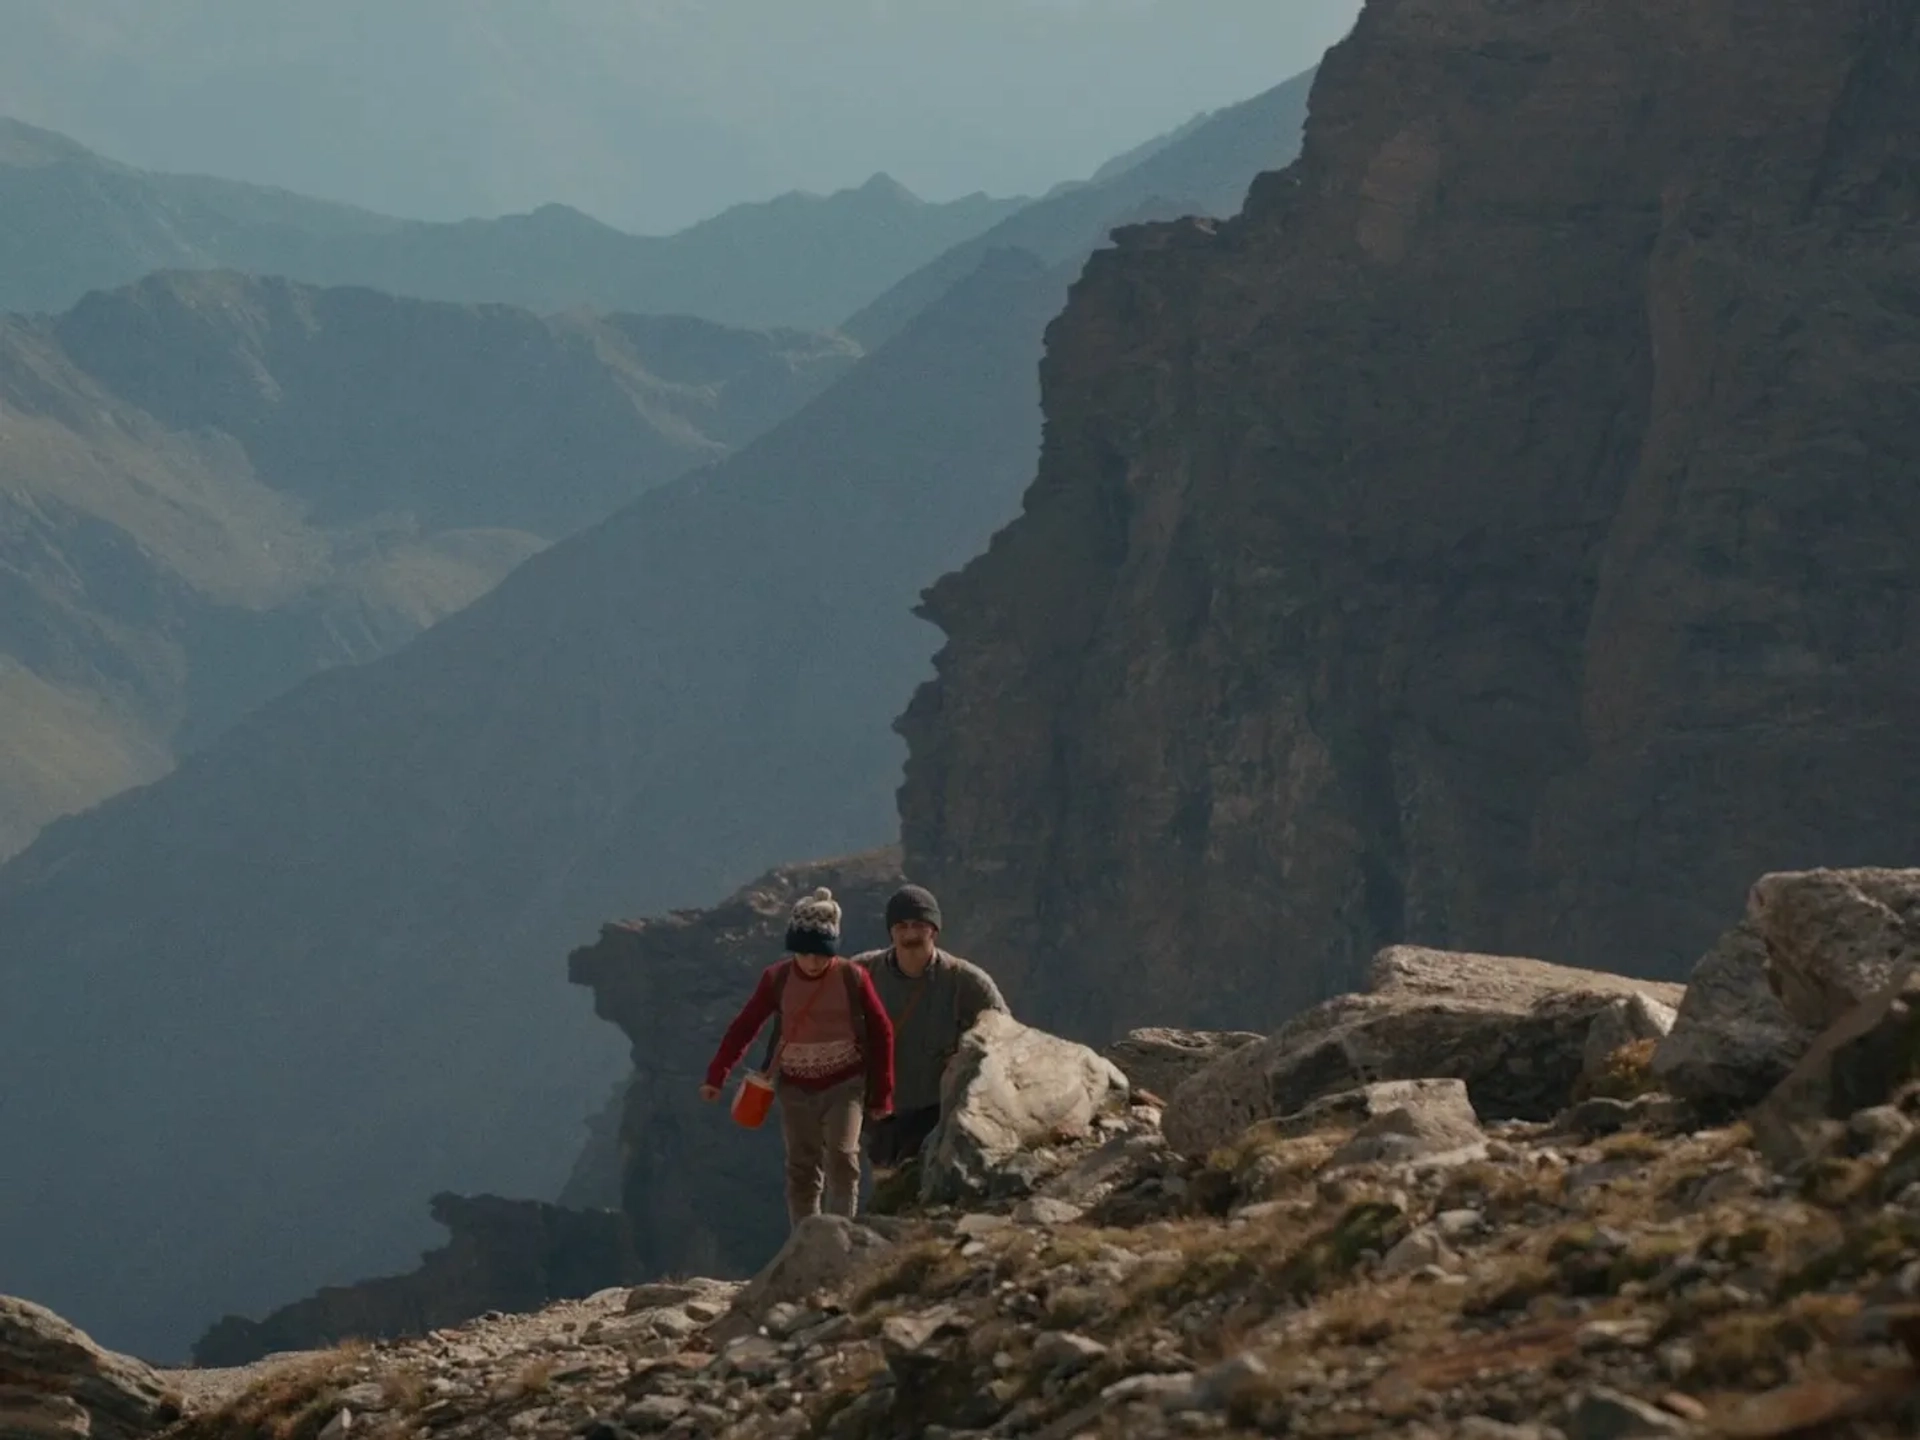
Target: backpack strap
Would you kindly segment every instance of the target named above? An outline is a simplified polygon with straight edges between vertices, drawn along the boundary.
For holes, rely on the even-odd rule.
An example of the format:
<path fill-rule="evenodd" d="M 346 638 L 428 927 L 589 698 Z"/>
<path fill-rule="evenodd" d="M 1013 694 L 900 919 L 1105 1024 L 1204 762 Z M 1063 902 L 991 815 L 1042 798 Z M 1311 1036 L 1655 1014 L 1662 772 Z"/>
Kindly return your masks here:
<path fill-rule="evenodd" d="M 772 1068 L 778 1051 L 783 1022 L 784 992 L 795 962 L 790 959 L 782 962 L 775 981 L 774 1000 L 774 1010 L 766 1048 L 759 1072 L 772 1078 Z"/>
<path fill-rule="evenodd" d="M 775 984 L 775 1011 L 761 1070 L 769 1079 L 774 1078 L 774 1069 L 782 1044 L 784 991 L 796 963 L 790 959 L 783 963 Z M 858 997 L 857 983 L 851 975 L 851 967 L 836 958 L 830 961 L 830 965 L 848 971 L 847 981 L 850 996 Z M 802 1006 L 802 1018 L 818 997 L 817 990 Z M 864 1013 L 859 1011 L 856 1004 L 857 1023 L 864 1024 Z"/>

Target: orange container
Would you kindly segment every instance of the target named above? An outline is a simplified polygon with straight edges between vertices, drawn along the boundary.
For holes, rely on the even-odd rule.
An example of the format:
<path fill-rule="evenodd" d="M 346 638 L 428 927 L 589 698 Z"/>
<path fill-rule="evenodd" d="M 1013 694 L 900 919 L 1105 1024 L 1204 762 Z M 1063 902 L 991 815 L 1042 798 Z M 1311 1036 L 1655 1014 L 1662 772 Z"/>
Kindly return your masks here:
<path fill-rule="evenodd" d="M 757 1129 L 764 1124 L 772 1108 L 775 1093 L 772 1081 L 765 1075 L 755 1072 L 746 1074 L 732 1101 L 731 1112 L 733 1120 L 744 1128 Z"/>

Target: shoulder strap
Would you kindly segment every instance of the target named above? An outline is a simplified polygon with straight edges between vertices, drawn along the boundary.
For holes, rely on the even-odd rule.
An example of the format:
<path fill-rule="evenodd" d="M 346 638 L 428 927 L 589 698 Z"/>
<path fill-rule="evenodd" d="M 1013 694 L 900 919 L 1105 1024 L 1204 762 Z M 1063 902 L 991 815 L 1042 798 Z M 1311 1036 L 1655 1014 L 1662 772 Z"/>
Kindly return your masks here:
<path fill-rule="evenodd" d="M 782 961 L 775 983 L 774 994 L 774 1010 L 766 1048 L 760 1068 L 760 1073 L 771 1076 L 783 1025 L 783 1004 L 785 987 L 793 969 L 793 960 Z"/>
<path fill-rule="evenodd" d="M 769 1038 L 769 1044 L 762 1073 L 770 1077 L 774 1076 L 774 1068 L 784 1041 L 781 1035 L 782 1021 L 782 1007 L 786 982 L 790 978 L 794 962 L 790 960 L 785 963 L 781 977 L 776 983 L 776 1007 L 773 1030 Z M 807 996 L 799 1018 L 805 1017 L 822 992 L 816 989 L 811 995 Z M 835 959 L 829 963 L 838 968 L 842 961 Z"/>

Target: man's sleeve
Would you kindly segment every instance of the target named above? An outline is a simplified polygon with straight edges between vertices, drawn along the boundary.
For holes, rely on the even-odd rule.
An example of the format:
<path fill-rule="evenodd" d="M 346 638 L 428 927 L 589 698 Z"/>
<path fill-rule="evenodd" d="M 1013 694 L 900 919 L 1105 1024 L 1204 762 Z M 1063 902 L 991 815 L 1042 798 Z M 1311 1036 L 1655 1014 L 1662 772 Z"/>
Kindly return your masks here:
<path fill-rule="evenodd" d="M 994 980 L 985 970 L 970 962 L 961 971 L 960 997 L 961 1001 L 960 1021 L 963 1030 L 971 1027 L 984 1012 L 991 1011 L 1010 1013 L 1010 1008 Z"/>

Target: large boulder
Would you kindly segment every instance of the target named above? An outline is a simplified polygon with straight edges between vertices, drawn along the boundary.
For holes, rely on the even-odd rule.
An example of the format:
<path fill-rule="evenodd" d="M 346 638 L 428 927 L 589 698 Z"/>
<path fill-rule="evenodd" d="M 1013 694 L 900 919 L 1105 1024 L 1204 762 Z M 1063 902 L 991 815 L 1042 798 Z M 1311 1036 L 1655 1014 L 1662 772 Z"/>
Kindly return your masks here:
<path fill-rule="evenodd" d="M 942 1120 L 921 1151 L 921 1200 L 924 1205 L 962 1203 L 986 1197 L 995 1171 L 1027 1148 L 1055 1136 L 1087 1134 L 1100 1114 L 1120 1109 L 1130 1097 L 1129 1079 L 1109 1060 L 1089 1048 L 1023 1024 L 1002 1011 L 985 1012 L 963 1038 L 942 1079 Z"/>
<path fill-rule="evenodd" d="M 1862 869 L 1770 873 L 1755 883 L 1749 895 L 1748 918 L 1766 946 L 1770 982 L 1791 1020 L 1814 1031 L 1825 1030 L 1892 984 L 1900 972 L 1920 960 L 1920 870 Z"/>
<path fill-rule="evenodd" d="M 1826 1153 L 1855 1113 L 1884 1104 L 1903 1088 L 1920 1080 L 1920 968 L 1909 967 L 1891 984 L 1857 1006 L 1817 1037 L 1794 1069 L 1749 1117 L 1756 1147 L 1777 1167 L 1789 1168 Z"/>
<path fill-rule="evenodd" d="M 1108 1048 L 1105 1055 L 1125 1074 L 1135 1089 L 1163 1098 L 1169 1096 L 1185 1079 L 1223 1056 L 1265 1038 L 1257 1032 L 1187 1030 L 1155 1027 L 1132 1030 Z"/>
<path fill-rule="evenodd" d="M 55 1437 L 125 1440 L 153 1434 L 179 1418 L 180 1410 L 153 1370 L 140 1361 L 102 1349 L 84 1333 L 46 1308 L 15 1297 L 0 1296 L 0 1440 L 50 1440 Z"/>
<path fill-rule="evenodd" d="M 1759 1102 L 1780 1083 L 1808 1048 L 1816 1032 L 1792 1018 L 1769 982 L 1767 944 L 1751 920 L 1744 920 L 1721 936 L 1695 966 L 1671 1031 L 1654 1052 L 1651 1068 L 1656 1081 L 1666 1090 L 1689 1101 L 1706 1114 L 1727 1115 Z"/>
<path fill-rule="evenodd" d="M 1185 1155 L 1203 1155 L 1261 1120 L 1294 1114 L 1323 1096 L 1386 1080 L 1455 1079 L 1464 1082 L 1474 1110 L 1483 1118 L 1546 1120 L 1566 1105 L 1583 1071 L 1589 1034 L 1602 1015 L 1616 1023 L 1618 1000 L 1640 995 L 1668 1009 L 1680 1005 L 1684 987 L 1559 966 L 1532 959 L 1456 953 L 1396 945 L 1375 956 L 1365 993 L 1338 997 L 1306 1011 L 1264 1041 L 1236 1050 L 1184 1081 L 1170 1098 L 1163 1123 L 1168 1140 Z"/>

